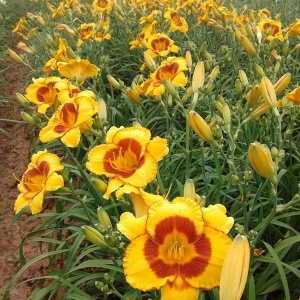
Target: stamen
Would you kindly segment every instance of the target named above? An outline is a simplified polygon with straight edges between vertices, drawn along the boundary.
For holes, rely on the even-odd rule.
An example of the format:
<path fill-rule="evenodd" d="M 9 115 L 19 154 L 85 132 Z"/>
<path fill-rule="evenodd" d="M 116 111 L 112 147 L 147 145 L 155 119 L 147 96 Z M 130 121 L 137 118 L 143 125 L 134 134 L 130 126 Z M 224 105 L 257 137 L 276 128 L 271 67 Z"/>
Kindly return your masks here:
<path fill-rule="evenodd" d="M 180 241 L 170 242 L 168 245 L 167 255 L 168 259 L 172 259 L 176 261 L 178 261 L 182 259 L 184 255 L 184 248 L 185 246 L 182 238 Z"/>

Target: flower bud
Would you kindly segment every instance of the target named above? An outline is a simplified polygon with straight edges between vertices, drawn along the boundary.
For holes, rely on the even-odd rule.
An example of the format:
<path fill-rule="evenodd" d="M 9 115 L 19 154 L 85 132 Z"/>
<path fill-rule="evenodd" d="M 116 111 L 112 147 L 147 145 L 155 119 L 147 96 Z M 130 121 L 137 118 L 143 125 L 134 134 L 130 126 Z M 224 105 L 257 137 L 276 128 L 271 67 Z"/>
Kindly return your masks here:
<path fill-rule="evenodd" d="M 234 239 L 227 251 L 224 261 L 221 273 L 220 284 L 220 300 L 240 300 L 242 296 L 247 280 L 249 268 L 250 260 L 250 248 L 249 243 L 246 236 L 238 234 Z"/>
<path fill-rule="evenodd" d="M 141 100 L 139 96 L 139 92 L 133 89 L 127 88 L 126 93 L 127 96 L 132 103 L 139 105 L 141 104 Z"/>
<path fill-rule="evenodd" d="M 16 93 L 16 98 L 20 104 L 26 108 L 28 108 L 30 102 L 21 94 L 20 93 Z"/>
<path fill-rule="evenodd" d="M 257 65 L 256 64 L 255 69 L 256 73 L 261 77 L 265 76 L 265 74 L 261 66 Z"/>
<path fill-rule="evenodd" d="M 119 90 L 123 89 L 122 88 L 120 84 L 115 78 L 110 75 L 107 75 L 107 78 L 110 84 L 114 87 Z"/>
<path fill-rule="evenodd" d="M 195 198 L 196 193 L 195 192 L 195 187 L 194 183 L 192 179 L 187 179 L 184 185 L 184 196 L 185 198 L 189 198 L 194 200 Z"/>
<path fill-rule="evenodd" d="M 20 113 L 23 120 L 33 126 L 36 126 L 36 122 L 34 118 L 27 113 L 23 111 Z"/>
<path fill-rule="evenodd" d="M 97 210 L 97 216 L 100 223 L 102 225 L 106 228 L 112 229 L 112 225 L 109 217 L 107 213 L 104 209 L 103 207 L 98 207 Z"/>
<path fill-rule="evenodd" d="M 190 51 L 187 51 L 185 55 L 185 56 L 187 63 L 187 67 L 190 69 L 192 66 L 192 57 Z"/>
<path fill-rule="evenodd" d="M 171 95 L 176 99 L 179 100 L 180 98 L 174 86 L 171 82 L 164 78 L 162 81 L 163 84 L 167 92 Z"/>
<path fill-rule="evenodd" d="M 275 94 L 278 95 L 288 86 L 291 80 L 291 74 L 289 73 L 287 73 L 282 76 L 278 80 L 274 85 Z"/>
<path fill-rule="evenodd" d="M 273 85 L 269 79 L 268 77 L 264 76 L 263 77 L 261 81 L 261 89 L 262 95 L 264 99 L 269 105 L 273 110 L 276 116 L 279 116 L 279 113 L 277 107 L 277 100 L 275 90 Z"/>
<path fill-rule="evenodd" d="M 261 91 L 260 84 L 254 84 L 249 92 L 247 96 L 247 100 L 246 104 L 248 108 L 250 108 L 254 106 L 259 99 L 261 95 Z"/>
<path fill-rule="evenodd" d="M 248 151 L 248 155 L 251 167 L 261 176 L 269 180 L 275 185 L 277 181 L 277 177 L 274 163 L 272 160 L 271 153 L 269 149 L 258 142 L 255 142 L 250 144 Z"/>
<path fill-rule="evenodd" d="M 105 182 L 98 178 L 94 177 L 92 177 L 91 180 L 91 182 L 94 188 L 102 194 L 104 194 L 107 190 L 107 184 Z"/>
<path fill-rule="evenodd" d="M 244 87 L 248 86 L 249 82 L 246 74 L 243 70 L 239 70 L 238 72 L 239 74 L 239 78 L 242 85 Z"/>
<path fill-rule="evenodd" d="M 26 66 L 27 66 L 27 64 L 17 53 L 10 49 L 8 49 L 7 52 L 10 57 L 15 61 L 18 63 L 22 64 Z"/>
<path fill-rule="evenodd" d="M 213 80 L 215 80 L 217 77 L 220 71 L 220 70 L 219 66 L 216 66 L 211 72 L 209 76 L 210 81 Z"/>
<path fill-rule="evenodd" d="M 71 35 L 71 36 L 75 36 L 76 35 L 75 31 L 68 26 L 69 25 L 63 24 L 59 24 L 55 27 L 60 31 L 62 31 L 67 33 Z"/>
<path fill-rule="evenodd" d="M 243 90 L 243 87 L 241 83 L 240 79 L 236 79 L 235 84 L 235 89 L 238 95 L 239 93 L 239 95 L 242 94 Z"/>
<path fill-rule="evenodd" d="M 144 53 L 144 59 L 147 66 L 152 72 L 156 70 L 156 65 L 154 60 L 151 56 L 146 50 Z"/>
<path fill-rule="evenodd" d="M 99 247 L 100 249 L 105 250 L 109 247 L 108 246 L 106 243 L 102 234 L 94 228 L 90 226 L 84 225 L 80 228 L 82 228 L 83 233 L 87 239 L 95 245 Z"/>
<path fill-rule="evenodd" d="M 251 41 L 246 37 L 248 36 L 242 35 L 240 41 L 241 44 L 247 53 L 252 57 L 256 56 L 256 50 L 254 46 Z"/>
<path fill-rule="evenodd" d="M 194 71 L 192 81 L 192 85 L 193 93 L 197 93 L 199 88 L 202 88 L 204 84 L 205 74 L 204 62 L 203 61 L 199 61 L 196 66 Z"/>
<path fill-rule="evenodd" d="M 46 24 L 44 20 L 41 16 L 37 16 L 36 19 L 39 24 L 44 27 L 46 26 Z"/>
<path fill-rule="evenodd" d="M 188 114 L 188 122 L 191 127 L 196 134 L 203 140 L 207 142 L 214 143 L 213 135 L 211 130 L 209 126 L 205 121 L 199 114 L 194 111 L 190 111 Z"/>
<path fill-rule="evenodd" d="M 224 105 L 223 103 L 222 110 L 223 119 L 224 121 L 227 126 L 230 126 L 231 122 L 231 114 L 229 106 L 225 103 Z"/>

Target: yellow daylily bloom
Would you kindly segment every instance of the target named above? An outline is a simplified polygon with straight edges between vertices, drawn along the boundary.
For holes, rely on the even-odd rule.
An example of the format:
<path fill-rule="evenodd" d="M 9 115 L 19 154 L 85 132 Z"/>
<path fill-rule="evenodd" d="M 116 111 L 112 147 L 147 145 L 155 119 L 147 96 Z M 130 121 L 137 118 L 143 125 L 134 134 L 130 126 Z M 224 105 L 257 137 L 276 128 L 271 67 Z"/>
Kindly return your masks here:
<path fill-rule="evenodd" d="M 99 12 L 107 12 L 111 11 L 112 7 L 112 1 L 110 0 L 94 0 L 93 2 L 93 6 L 96 11 Z"/>
<path fill-rule="evenodd" d="M 300 86 L 299 86 L 292 91 L 286 94 L 285 96 L 288 102 L 293 102 L 295 104 L 300 105 Z"/>
<path fill-rule="evenodd" d="M 126 249 L 123 264 L 126 280 L 132 287 L 144 291 L 155 289 L 161 289 L 161 298 L 165 300 L 182 299 L 194 300 L 198 299 L 200 289 L 208 290 L 219 286 L 221 270 L 226 253 L 232 241 L 224 232 L 216 229 L 218 225 L 214 223 L 213 217 L 210 223 L 205 223 L 202 210 L 193 199 L 178 197 L 171 202 L 164 200 L 154 202 L 149 208 L 147 215 L 137 218 L 129 213 L 122 214 L 117 227 L 130 241 Z"/>
<path fill-rule="evenodd" d="M 146 45 L 148 49 L 147 51 L 151 56 L 153 58 L 157 56 L 166 56 L 171 52 L 175 52 L 176 54 L 179 50 L 179 47 L 175 45 L 173 40 L 169 38 L 166 34 L 160 33 L 162 34 L 154 34 L 149 37 L 148 38 Z"/>
<path fill-rule="evenodd" d="M 48 108 L 54 108 L 56 104 L 58 92 L 60 91 L 54 86 L 59 82 L 63 80 L 58 77 L 53 76 L 49 77 L 41 77 L 37 79 L 33 79 L 33 84 L 31 84 L 26 88 L 26 92 L 25 97 L 30 101 L 34 103 L 38 106 L 38 112 L 44 114 L 45 114 Z"/>
<path fill-rule="evenodd" d="M 113 127 L 107 132 L 106 143 L 95 147 L 89 152 L 86 166 L 88 170 L 97 175 L 104 175 L 109 178 L 107 191 L 103 197 L 108 199 L 111 192 L 115 191 L 125 184 L 137 187 L 144 187 L 155 178 L 157 171 L 157 163 L 168 153 L 167 140 L 157 137 L 151 139 L 151 134 L 148 129 L 141 127 L 136 127 L 122 128 Z"/>
<path fill-rule="evenodd" d="M 92 116 L 97 113 L 97 102 L 95 102 L 95 94 L 91 91 L 82 91 L 77 94 L 72 98 L 66 101 L 60 106 L 58 108 L 54 115 L 50 118 L 47 125 L 41 130 L 39 135 L 41 142 L 45 143 L 53 140 L 61 137 L 61 140 L 66 146 L 71 147 L 75 147 L 79 144 L 81 133 L 85 131 L 92 126 Z"/>
<path fill-rule="evenodd" d="M 169 8 L 165 11 L 164 15 L 164 19 L 165 17 L 168 21 L 170 26 L 170 31 L 173 32 L 179 30 L 179 31 L 184 33 L 188 31 L 188 25 L 185 19 L 182 17 L 180 15 L 176 10 Z"/>
<path fill-rule="evenodd" d="M 155 72 L 150 74 L 150 78 L 141 85 L 140 86 L 136 86 L 136 90 L 142 94 L 153 96 L 161 96 L 165 92 L 165 88 L 163 83 L 163 79 L 167 80 L 171 83 L 175 85 L 181 86 L 185 86 L 187 83 L 187 79 L 185 76 L 184 71 L 188 70 L 186 66 L 186 60 L 182 57 L 168 57 L 167 60 L 162 62 L 160 66 Z"/>
<path fill-rule="evenodd" d="M 267 42 L 269 42 L 273 39 L 276 38 L 281 41 L 284 41 L 284 37 L 283 36 L 281 27 L 282 25 L 280 21 L 278 21 L 266 18 L 263 18 L 258 24 L 258 25 L 261 30 L 261 32 L 267 34 L 266 39 Z"/>
<path fill-rule="evenodd" d="M 297 21 L 289 25 L 284 31 L 286 32 L 285 37 L 285 38 L 290 37 L 296 36 L 300 36 L 300 19 L 297 20 Z"/>
<path fill-rule="evenodd" d="M 43 200 L 44 196 L 49 192 L 54 191 L 58 189 L 64 185 L 64 182 L 62 176 L 57 174 L 56 171 L 61 171 L 64 167 L 60 164 L 60 160 L 58 156 L 52 153 L 47 152 L 47 150 L 37 152 L 33 155 L 27 169 L 23 175 L 21 181 L 18 186 L 20 193 L 17 199 L 16 198 L 14 209 L 16 213 L 22 210 L 25 206 L 29 206 L 32 214 L 37 214 L 42 210 Z"/>
<path fill-rule="evenodd" d="M 65 63 L 58 63 L 58 69 L 59 73 L 67 78 L 74 79 L 75 79 L 78 85 L 80 85 L 84 82 L 86 78 L 96 76 L 98 75 L 99 69 L 96 65 L 92 64 L 87 60 L 81 59 L 72 59 Z"/>

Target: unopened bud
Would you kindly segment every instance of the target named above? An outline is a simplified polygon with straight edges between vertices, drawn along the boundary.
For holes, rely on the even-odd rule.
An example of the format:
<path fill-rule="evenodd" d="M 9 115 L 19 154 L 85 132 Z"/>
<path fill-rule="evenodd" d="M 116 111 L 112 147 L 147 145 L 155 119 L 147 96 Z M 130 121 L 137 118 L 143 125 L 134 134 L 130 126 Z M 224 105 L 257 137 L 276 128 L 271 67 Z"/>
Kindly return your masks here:
<path fill-rule="evenodd" d="M 8 49 L 7 52 L 10 57 L 15 61 L 18 63 L 22 64 L 26 66 L 27 66 L 27 64 L 17 53 L 10 49 Z"/>
<path fill-rule="evenodd" d="M 97 216 L 100 223 L 102 225 L 106 228 L 112 229 L 112 225 L 109 217 L 107 213 L 104 209 L 103 207 L 98 207 L 97 210 Z"/>
<path fill-rule="evenodd" d="M 110 84 L 114 87 L 119 90 L 123 89 L 122 88 L 120 84 L 115 78 L 110 75 L 107 75 L 107 78 Z"/>
<path fill-rule="evenodd" d="M 21 114 L 22 119 L 26 122 L 33 126 L 36 126 L 36 122 L 34 118 L 27 113 L 22 111 Z"/>
<path fill-rule="evenodd" d="M 238 72 L 239 74 L 239 78 L 242 85 L 244 87 L 248 86 L 249 82 L 246 74 L 243 70 L 239 70 Z"/>
<path fill-rule="evenodd" d="M 260 84 L 254 84 L 249 92 L 247 96 L 247 100 L 246 104 L 248 108 L 250 108 L 254 106 L 259 99 L 261 95 L 261 91 Z"/>
<path fill-rule="evenodd" d="M 187 179 L 184 185 L 184 196 L 185 198 L 189 198 L 194 200 L 195 198 L 195 187 L 194 183 L 192 179 Z"/>
<path fill-rule="evenodd" d="M 254 46 L 251 41 L 246 37 L 248 36 L 242 35 L 240 41 L 241 44 L 247 53 L 252 57 L 256 56 L 256 50 Z"/>
<path fill-rule="evenodd" d="M 196 66 L 193 74 L 192 83 L 192 88 L 194 93 L 197 93 L 199 88 L 202 88 L 204 84 L 205 74 L 205 70 L 203 61 L 199 61 Z"/>
<path fill-rule="evenodd" d="M 102 194 L 104 194 L 107 190 L 107 184 L 105 182 L 98 178 L 94 177 L 92 177 L 91 180 L 91 182 L 94 188 Z"/>
<path fill-rule="evenodd" d="M 100 119 L 100 120 L 105 121 L 107 120 L 107 109 L 105 101 L 101 98 L 98 101 L 98 115 Z"/>
<path fill-rule="evenodd" d="M 274 85 L 275 94 L 278 95 L 288 86 L 291 80 L 291 75 L 290 73 L 286 73 L 280 78 L 278 80 Z"/>
<path fill-rule="evenodd" d="M 21 94 L 20 93 L 16 93 L 16 98 L 20 104 L 26 108 L 28 108 L 30 102 Z"/>

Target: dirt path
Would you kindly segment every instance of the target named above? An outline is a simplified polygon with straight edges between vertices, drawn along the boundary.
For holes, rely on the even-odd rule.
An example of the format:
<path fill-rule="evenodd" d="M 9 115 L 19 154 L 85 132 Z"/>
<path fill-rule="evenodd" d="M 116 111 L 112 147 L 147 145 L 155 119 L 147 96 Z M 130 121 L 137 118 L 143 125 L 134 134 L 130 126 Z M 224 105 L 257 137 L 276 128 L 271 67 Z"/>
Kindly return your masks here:
<path fill-rule="evenodd" d="M 18 256 L 18 248 L 21 241 L 21 237 L 36 227 L 36 224 L 28 224 L 24 225 L 22 221 L 26 219 L 26 215 L 9 229 L 9 225 L 14 215 L 13 209 L 15 200 L 18 194 L 17 186 L 18 182 L 15 178 L 21 178 L 23 173 L 27 169 L 28 159 L 29 141 L 31 126 L 25 128 L 24 124 L 5 121 L 0 121 L 0 127 L 9 133 L 13 138 L 8 137 L 0 132 L 0 231 L 0 250 L 1 254 L 0 267 L 0 298 L 2 299 L 4 290 L 10 280 L 20 268 Z M 15 98 L 15 92 L 23 93 L 25 89 L 25 80 L 28 69 L 17 64 L 9 58 L 3 62 L 0 62 L 1 69 L 7 69 L 3 74 L 6 84 L 0 86 L 0 94 L 8 99 L 10 106 L 6 107 L 0 106 L 0 119 L 21 120 L 20 115 L 20 108 Z M 35 287 L 31 282 L 12 288 L 9 299 L 14 300 L 26 300 Z M 42 275 L 47 263 L 35 265 L 20 277 L 22 281 L 36 276 Z M 31 243 L 25 246 L 24 251 L 26 259 L 30 259 L 39 254 L 38 246 Z"/>

